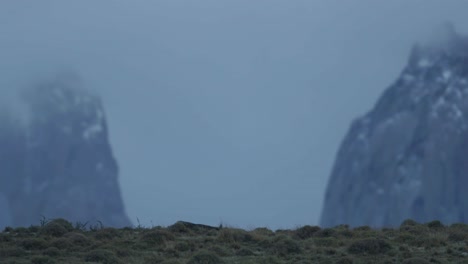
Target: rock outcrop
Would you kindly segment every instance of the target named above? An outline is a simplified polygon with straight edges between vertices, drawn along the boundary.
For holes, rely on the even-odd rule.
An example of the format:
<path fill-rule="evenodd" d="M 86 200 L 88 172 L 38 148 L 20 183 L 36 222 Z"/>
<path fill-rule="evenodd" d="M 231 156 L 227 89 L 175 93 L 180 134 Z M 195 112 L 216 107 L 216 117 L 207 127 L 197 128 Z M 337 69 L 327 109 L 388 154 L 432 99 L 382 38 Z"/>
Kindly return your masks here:
<path fill-rule="evenodd" d="M 325 227 L 346 224 L 353 226 L 367 225 L 375 227 L 397 226 L 406 219 L 410 218 L 420 222 L 439 220 L 446 224 L 457 222 L 468 222 L 468 193 L 465 188 L 468 184 L 468 38 L 457 35 L 452 26 L 446 25 L 434 41 L 413 47 L 408 63 L 395 83 L 386 90 L 371 111 L 364 116 L 353 121 L 350 129 L 339 149 L 326 192 L 320 224 Z"/>
<path fill-rule="evenodd" d="M 1 161 L 0 167 L 4 170 L 5 166 L 14 166 L 9 169 L 12 173 L 2 175 L 2 180 L 7 182 L 9 186 L 13 186 L 17 189 L 12 193 L 7 190 L 2 190 L 9 202 L 11 220 L 14 226 L 27 226 L 38 223 L 42 216 L 49 218 L 64 218 L 72 222 L 100 221 L 107 226 L 120 227 L 131 226 L 131 222 L 126 216 L 118 182 L 118 167 L 109 143 L 105 116 L 100 98 L 79 86 L 79 82 L 68 77 L 42 83 L 25 93 L 24 98 L 31 111 L 30 118 L 23 142 L 19 140 L 12 148 L 18 152 L 17 158 L 8 157 Z M 0 146 L 3 152 L 6 143 L 2 142 Z"/>

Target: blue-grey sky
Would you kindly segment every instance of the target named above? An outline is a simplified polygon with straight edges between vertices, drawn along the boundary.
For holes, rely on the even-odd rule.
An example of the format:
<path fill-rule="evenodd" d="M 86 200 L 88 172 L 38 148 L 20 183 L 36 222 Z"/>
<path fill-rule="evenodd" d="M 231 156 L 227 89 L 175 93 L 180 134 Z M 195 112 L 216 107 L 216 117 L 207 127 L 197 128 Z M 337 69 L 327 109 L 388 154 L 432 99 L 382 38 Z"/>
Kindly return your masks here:
<path fill-rule="evenodd" d="M 83 77 L 86 86 L 99 92 L 103 97 L 110 130 L 110 140 L 120 167 L 120 182 L 127 213 L 135 224 L 138 217 L 142 225 L 169 225 L 179 220 L 215 225 L 221 223 L 242 228 L 267 227 L 274 229 L 295 227 L 307 224 L 318 224 L 325 189 L 337 149 L 352 120 L 368 111 L 385 88 L 394 81 L 405 64 L 412 44 L 426 37 L 435 26 L 447 19 L 453 21 L 459 33 L 468 33 L 468 1 L 412 0 L 377 1 L 373 0 L 340 1 L 336 0 L 199 0 L 101 0 L 1 0 L 0 6 L 0 94 L 9 101 L 17 88 L 54 75 L 58 71 L 74 69 Z"/>

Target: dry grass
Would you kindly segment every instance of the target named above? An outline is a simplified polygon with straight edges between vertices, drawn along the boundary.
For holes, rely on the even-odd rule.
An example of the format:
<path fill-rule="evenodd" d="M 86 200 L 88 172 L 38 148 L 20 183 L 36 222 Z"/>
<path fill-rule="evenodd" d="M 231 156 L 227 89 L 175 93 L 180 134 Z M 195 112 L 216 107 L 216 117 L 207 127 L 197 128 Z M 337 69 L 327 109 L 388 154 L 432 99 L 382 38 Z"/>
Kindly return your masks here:
<path fill-rule="evenodd" d="M 237 228 L 204 226 L 185 222 L 178 222 L 168 227 L 142 228 L 144 227 L 118 229 L 106 227 L 101 223 L 87 228 L 82 224 L 73 225 L 64 219 L 56 219 L 49 221 L 42 220 L 39 226 L 13 228 L 7 227 L 0 235 L 0 262 L 13 264 L 80 263 L 117 263 L 154 264 L 158 263 L 173 264 L 222 263 L 259 264 L 290 263 L 360 264 L 369 263 L 468 263 L 468 226 L 464 224 L 455 224 L 447 227 L 437 221 L 421 224 L 407 219 L 399 228 L 372 229 L 366 226 L 351 229 L 346 225 L 341 225 L 334 228 L 321 228 L 317 226 L 303 226 L 293 230 L 279 230 L 273 231 L 266 228 L 258 228 L 248 231 Z"/>

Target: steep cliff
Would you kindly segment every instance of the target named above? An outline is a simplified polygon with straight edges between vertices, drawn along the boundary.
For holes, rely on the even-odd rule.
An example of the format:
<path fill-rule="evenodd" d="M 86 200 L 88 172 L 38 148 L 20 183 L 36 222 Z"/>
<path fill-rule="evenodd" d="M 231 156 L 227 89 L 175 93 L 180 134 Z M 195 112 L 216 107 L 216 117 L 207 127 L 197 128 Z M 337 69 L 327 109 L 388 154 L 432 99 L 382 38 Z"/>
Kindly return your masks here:
<path fill-rule="evenodd" d="M 5 159 L 0 167 L 11 165 L 16 172 L 4 175 L 3 180 L 19 189 L 12 193 L 3 192 L 7 199 L 11 213 L 11 220 L 15 226 L 26 226 L 38 223 L 42 215 L 48 218 L 61 217 L 73 222 L 82 222 L 100 220 L 104 225 L 118 227 L 131 226 L 131 222 L 126 216 L 118 182 L 118 167 L 109 143 L 106 121 L 101 101 L 99 97 L 82 88 L 77 80 L 66 76 L 48 82 L 44 82 L 24 93 L 24 98 L 30 109 L 30 118 L 23 142 L 18 141 L 13 148 L 19 153 L 14 161 L 10 155 Z M 19 151 L 17 146 L 24 146 L 24 152 Z M 6 143 L 1 143 L 3 149 Z"/>
<path fill-rule="evenodd" d="M 344 223 L 352 226 L 367 225 L 376 227 L 389 226 L 396 226 L 408 218 L 423 222 L 437 219 L 447 224 L 457 222 L 468 222 L 468 193 L 465 189 L 468 184 L 468 38 L 458 35 L 450 25 L 446 25 L 434 40 L 423 45 L 414 45 L 407 64 L 396 82 L 385 91 L 372 110 L 364 116 L 355 120 L 341 145 L 331 174 L 326 192 L 321 220 L 322 226 L 333 226 Z"/>

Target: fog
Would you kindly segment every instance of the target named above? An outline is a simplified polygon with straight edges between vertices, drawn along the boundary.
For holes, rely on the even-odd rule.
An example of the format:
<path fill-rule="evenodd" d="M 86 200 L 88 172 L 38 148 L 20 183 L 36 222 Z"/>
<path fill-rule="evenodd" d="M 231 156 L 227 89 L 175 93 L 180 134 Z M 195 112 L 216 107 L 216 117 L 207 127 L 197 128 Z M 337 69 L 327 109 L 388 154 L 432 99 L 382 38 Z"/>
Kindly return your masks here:
<path fill-rule="evenodd" d="M 13 97 L 18 89 L 65 70 L 75 71 L 82 76 L 86 87 L 97 91 L 102 97 L 109 127 L 111 144 L 120 168 L 119 180 L 127 213 L 135 224 L 165 226 L 181 220 L 214 225 L 223 224 L 242 228 L 267 227 L 274 229 L 318 224 L 326 185 L 337 150 L 352 120 L 370 110 L 377 98 L 396 78 L 405 64 L 412 45 L 428 36 L 435 26 L 447 20 L 452 21 L 459 33 L 468 33 L 468 1 L 408 0 L 388 1 L 362 0 L 351 1 L 207 0 L 200 1 L 162 0 L 101 0 L 40 0 L 2 0 L 0 4 L 0 88 L 3 105 L 10 102 L 18 112 L 23 110 Z"/>

